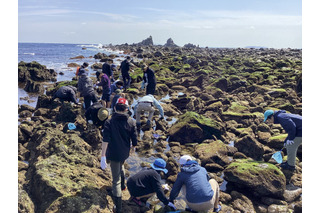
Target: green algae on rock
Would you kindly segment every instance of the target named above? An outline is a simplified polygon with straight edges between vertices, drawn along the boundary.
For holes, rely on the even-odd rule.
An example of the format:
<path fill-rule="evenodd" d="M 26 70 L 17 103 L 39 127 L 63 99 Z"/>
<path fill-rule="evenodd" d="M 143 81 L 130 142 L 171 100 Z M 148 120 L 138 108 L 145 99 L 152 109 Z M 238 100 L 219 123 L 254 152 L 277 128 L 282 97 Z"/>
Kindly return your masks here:
<path fill-rule="evenodd" d="M 178 141 L 183 144 L 196 142 L 201 143 L 205 139 L 209 139 L 213 138 L 212 134 L 213 135 L 218 138 L 221 138 L 222 130 L 221 125 L 217 122 L 211 119 L 205 117 L 195 112 L 188 111 L 179 118 L 178 122 L 171 127 L 169 131 L 170 141 Z"/>
<path fill-rule="evenodd" d="M 286 184 L 286 179 L 284 175 L 280 169 L 274 165 L 269 163 L 255 161 L 251 161 L 246 159 L 238 159 L 230 164 L 224 171 L 225 178 L 230 182 L 236 183 L 239 187 L 247 189 L 252 191 L 259 196 L 281 197 L 284 192 Z"/>

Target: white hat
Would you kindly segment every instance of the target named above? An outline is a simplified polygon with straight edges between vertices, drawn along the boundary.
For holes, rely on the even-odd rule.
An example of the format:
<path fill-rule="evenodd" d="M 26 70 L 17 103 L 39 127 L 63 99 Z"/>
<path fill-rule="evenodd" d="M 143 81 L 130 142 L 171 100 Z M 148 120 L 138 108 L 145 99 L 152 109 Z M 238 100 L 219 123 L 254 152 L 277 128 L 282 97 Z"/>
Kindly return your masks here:
<path fill-rule="evenodd" d="M 181 158 L 180 156 L 179 163 L 181 166 L 187 163 L 187 161 L 192 160 L 191 156 L 187 155 L 183 155 Z"/>

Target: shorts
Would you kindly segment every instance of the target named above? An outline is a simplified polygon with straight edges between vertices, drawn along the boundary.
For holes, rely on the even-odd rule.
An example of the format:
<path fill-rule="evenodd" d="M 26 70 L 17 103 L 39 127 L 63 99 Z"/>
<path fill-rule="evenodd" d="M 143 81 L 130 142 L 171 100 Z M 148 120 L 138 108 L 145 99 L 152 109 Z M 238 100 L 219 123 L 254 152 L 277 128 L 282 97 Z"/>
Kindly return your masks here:
<path fill-rule="evenodd" d="M 106 92 L 103 92 L 101 99 L 107 102 L 111 101 L 110 100 L 110 93 Z"/>

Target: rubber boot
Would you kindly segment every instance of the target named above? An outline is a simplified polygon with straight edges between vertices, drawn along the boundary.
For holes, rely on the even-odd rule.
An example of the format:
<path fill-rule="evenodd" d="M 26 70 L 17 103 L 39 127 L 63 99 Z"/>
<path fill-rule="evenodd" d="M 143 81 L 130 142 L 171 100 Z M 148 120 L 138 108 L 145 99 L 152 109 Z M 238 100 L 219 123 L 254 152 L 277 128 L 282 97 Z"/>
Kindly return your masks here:
<path fill-rule="evenodd" d="M 114 197 L 114 200 L 113 198 L 114 202 L 115 206 L 114 205 L 113 212 L 116 213 L 122 213 L 122 198 L 120 197 Z"/>
<path fill-rule="evenodd" d="M 137 128 L 137 132 L 138 136 L 140 136 L 141 124 L 142 123 L 138 123 L 136 124 Z"/>
<path fill-rule="evenodd" d="M 126 190 L 125 177 L 123 169 L 121 172 L 121 189 L 122 191 Z"/>

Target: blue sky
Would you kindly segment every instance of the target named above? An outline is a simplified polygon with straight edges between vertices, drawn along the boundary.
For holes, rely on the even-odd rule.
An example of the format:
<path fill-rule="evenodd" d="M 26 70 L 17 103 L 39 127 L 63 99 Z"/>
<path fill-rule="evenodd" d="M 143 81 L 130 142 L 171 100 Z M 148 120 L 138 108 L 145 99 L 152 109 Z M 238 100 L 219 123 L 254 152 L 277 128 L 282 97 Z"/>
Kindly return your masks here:
<path fill-rule="evenodd" d="M 217 47 L 232 47 L 261 46 L 279 48 L 302 48 L 302 0 L 200 0 L 196 1 L 180 0 L 144 0 L 134 1 L 125 0 L 117 1 L 101 0 L 97 1 L 71 0 L 19 0 L 18 5 L 18 42 L 78 43 L 93 43 L 110 44 L 137 43 L 151 35 L 155 44 L 163 44 L 171 37 L 175 43 L 181 46 L 187 43 L 191 43 L 202 46 Z"/>

